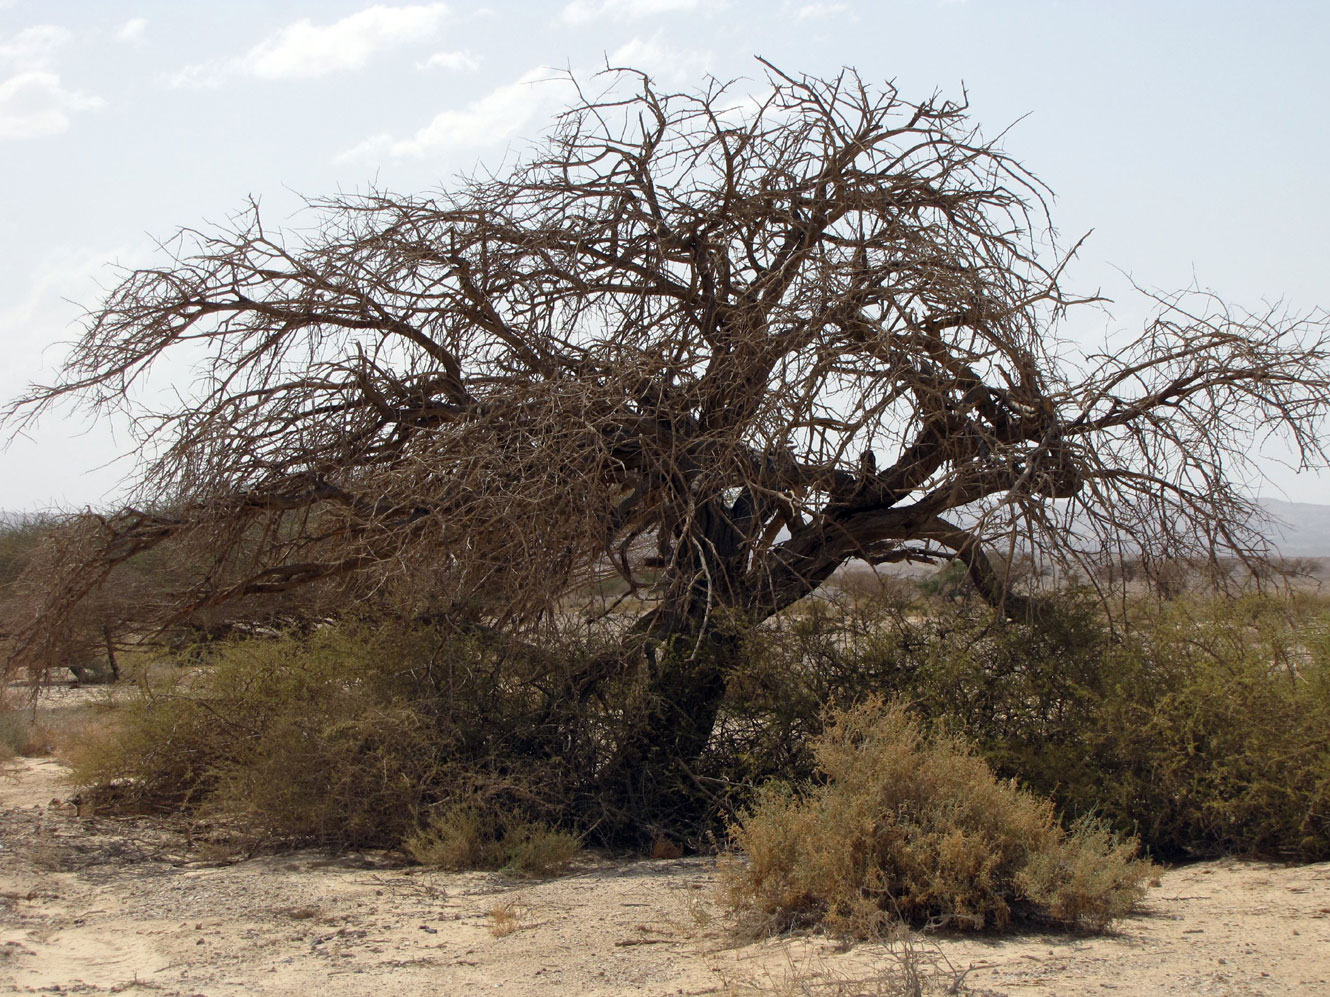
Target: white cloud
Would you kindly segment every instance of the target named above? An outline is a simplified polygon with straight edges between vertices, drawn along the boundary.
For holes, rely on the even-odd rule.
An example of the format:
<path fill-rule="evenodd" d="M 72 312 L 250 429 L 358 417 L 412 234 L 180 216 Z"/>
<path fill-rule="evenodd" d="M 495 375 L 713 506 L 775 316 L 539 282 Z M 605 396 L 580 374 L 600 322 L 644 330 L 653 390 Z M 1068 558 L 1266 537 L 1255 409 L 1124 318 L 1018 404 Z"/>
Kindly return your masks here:
<path fill-rule="evenodd" d="M 104 103 L 100 98 L 65 89 L 56 74 L 45 71 L 30 71 L 20 73 L 0 83 L 0 141 L 30 139 L 62 133 L 68 129 L 72 112 L 100 107 Z"/>
<path fill-rule="evenodd" d="M 49 66 L 56 50 L 70 40 L 73 34 L 67 29 L 54 25 L 37 25 L 23 30 L 8 38 L 0 40 L 0 62 L 19 72 L 44 69 Z"/>
<path fill-rule="evenodd" d="M 227 66 L 219 63 L 195 64 L 187 66 L 164 78 L 167 85 L 173 88 L 186 89 L 207 89 L 220 87 L 233 70 Z"/>
<path fill-rule="evenodd" d="M 549 69 L 539 68 L 527 72 L 516 81 L 501 86 L 463 108 L 445 110 L 408 138 L 398 139 L 386 134 L 372 137 L 335 157 L 340 161 L 375 158 L 416 158 L 461 150 L 485 148 L 513 137 L 536 116 L 553 104 L 566 101 L 571 95 L 571 86 L 566 78 L 552 75 Z"/>
<path fill-rule="evenodd" d="M 696 11 L 702 6 L 701 0 L 573 0 L 561 10 L 560 19 L 567 25 L 578 26 L 603 19 L 631 20 L 669 13 Z"/>
<path fill-rule="evenodd" d="M 478 69 L 481 63 L 480 57 L 469 51 L 443 51 L 435 53 L 420 64 L 420 68 L 441 68 L 453 71 L 472 71 Z"/>
<path fill-rule="evenodd" d="M 363 67 L 371 57 L 386 48 L 428 36 L 438 29 L 447 14 L 446 4 L 436 4 L 397 7 L 373 6 L 326 26 L 314 26 L 307 20 L 296 22 L 255 46 L 243 59 L 244 66 L 251 74 L 264 78 L 311 77 Z"/>
<path fill-rule="evenodd" d="M 362 68 L 374 57 L 387 49 L 425 39 L 435 34 L 448 15 L 448 7 L 442 2 L 391 7 L 374 5 L 326 25 L 316 25 L 305 19 L 289 24 L 261 41 L 239 58 L 212 63 L 187 66 L 170 80 L 173 86 L 216 86 L 229 76 L 243 75 L 266 79 L 311 78 Z"/>
<path fill-rule="evenodd" d="M 0 40 L 0 63 L 14 74 L 0 81 L 0 141 L 32 139 L 61 133 L 69 129 L 71 113 L 101 106 L 103 101 L 99 98 L 68 89 L 62 83 L 59 75 L 49 68 L 57 51 L 72 38 L 71 31 L 55 25 L 37 25 Z"/>
<path fill-rule="evenodd" d="M 145 18 L 137 17 L 124 22 L 114 33 L 115 39 L 121 42 L 138 44 L 145 41 L 145 34 L 148 22 Z"/>
<path fill-rule="evenodd" d="M 690 81 L 695 82 L 709 70 L 712 59 L 710 52 L 675 49 L 663 43 L 661 33 L 657 33 L 650 38 L 635 37 L 607 56 L 607 65 L 612 68 L 632 68 L 646 73 L 654 79 L 676 82 Z"/>
<path fill-rule="evenodd" d="M 828 17 L 848 11 L 849 7 L 847 3 L 827 2 L 813 2 L 800 5 L 794 10 L 792 15 L 795 20 L 803 20 Z"/>

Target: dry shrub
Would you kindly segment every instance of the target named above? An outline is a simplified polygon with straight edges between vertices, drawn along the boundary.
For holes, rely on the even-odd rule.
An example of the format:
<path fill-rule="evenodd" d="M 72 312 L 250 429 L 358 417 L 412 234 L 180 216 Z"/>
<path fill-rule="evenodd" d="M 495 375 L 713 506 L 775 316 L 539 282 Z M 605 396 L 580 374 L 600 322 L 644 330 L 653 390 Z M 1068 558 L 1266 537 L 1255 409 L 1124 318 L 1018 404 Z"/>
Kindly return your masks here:
<path fill-rule="evenodd" d="M 871 701 L 833 714 L 813 748 L 823 780 L 794 789 L 770 786 L 730 834 L 748 861 L 727 864 L 722 881 L 727 902 L 773 930 L 812 924 L 840 933 L 868 936 L 897 921 L 975 929 L 1006 927 L 1015 918 L 1033 918 L 1093 932 L 1128 912 L 1139 897 L 1150 865 L 1135 859 L 1136 843 L 1118 844 L 1098 827 L 1082 824 L 1067 832 L 1056 822 L 1052 804 L 995 778 L 986 763 L 958 736 L 927 736 L 900 702 Z"/>
<path fill-rule="evenodd" d="M 166 688 L 149 688 L 125 706 L 117 730 L 85 744 L 74 764 L 78 783 L 101 788 L 102 798 L 143 809 L 182 809 L 233 822 L 250 835 L 272 841 L 350 847 L 397 847 L 418 830 L 423 815 L 483 796 L 493 802 L 486 814 L 503 813 L 506 822 L 496 837 L 508 850 L 502 864 L 519 869 L 556 864 L 549 843 L 533 830 L 535 823 L 567 802 L 560 759 L 541 739 L 532 714 L 543 706 L 512 668 L 473 641 L 429 627 L 331 627 L 308 636 L 246 641 L 212 648 L 206 664 L 180 674 Z"/>
<path fill-rule="evenodd" d="M 31 708 L 20 703 L 12 703 L 8 696 L 0 695 L 0 762 L 8 761 L 16 757 L 30 757 L 49 753 L 51 748 L 48 731 L 35 723 Z"/>
<path fill-rule="evenodd" d="M 582 841 L 577 835 L 496 808 L 462 804 L 452 806 L 432 817 L 425 827 L 408 837 L 402 847 L 419 863 L 449 870 L 492 869 L 519 876 L 544 876 L 562 872 L 582 851 Z"/>
<path fill-rule="evenodd" d="M 926 721 L 964 734 L 998 774 L 1052 799 L 1066 822 L 1096 816 L 1120 834 L 1136 834 L 1151 857 L 1171 861 L 1236 854 L 1309 861 L 1330 859 L 1330 630 L 1330 603 L 1308 595 L 1204 599 L 1194 594 L 1166 604 L 1134 604 L 1128 627 L 1109 628 L 1100 603 L 1072 591 L 1047 598 L 1037 623 L 1004 622 L 983 606 L 855 601 L 786 619 L 749 636 L 743 667 L 731 679 L 732 698 L 711 750 L 709 774 L 729 785 L 783 778 L 794 782 L 811 778 L 817 767 L 809 747 L 822 729 L 821 710 L 848 707 L 870 695 L 905 697 Z"/>

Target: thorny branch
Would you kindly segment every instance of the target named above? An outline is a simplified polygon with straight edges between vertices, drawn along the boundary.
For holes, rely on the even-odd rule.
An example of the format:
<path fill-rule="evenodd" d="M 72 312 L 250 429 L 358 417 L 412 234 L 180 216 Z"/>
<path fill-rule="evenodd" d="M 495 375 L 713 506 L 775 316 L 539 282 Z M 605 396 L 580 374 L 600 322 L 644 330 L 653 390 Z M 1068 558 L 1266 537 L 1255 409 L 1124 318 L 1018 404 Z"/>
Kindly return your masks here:
<path fill-rule="evenodd" d="M 1017 614 L 1028 610 L 989 551 L 1011 543 L 1069 563 L 1117 546 L 1156 558 L 1264 554 L 1242 491 L 1254 439 L 1282 433 L 1305 464 L 1325 463 L 1322 427 L 1330 394 L 1326 315 L 1239 314 L 1200 294 L 1159 297 L 1160 317 L 1131 345 L 1074 367 L 1057 335 L 1059 318 L 1080 300 L 1063 292 L 1042 183 L 971 124 L 965 105 L 937 98 L 915 104 L 846 73 L 829 81 L 789 75 L 767 64 L 767 90 L 754 100 L 716 82 L 700 93 L 663 93 L 643 74 L 622 70 L 560 117 L 541 154 L 511 172 L 420 198 L 376 193 L 314 202 L 316 233 L 291 244 L 264 228 L 255 204 L 228 230 L 181 232 L 162 267 L 131 272 L 90 317 L 59 381 L 16 403 L 7 417 L 17 427 L 65 397 L 132 415 L 146 450 L 136 510 L 96 519 L 86 558 L 49 590 L 44 620 L 85 596 L 122 555 L 164 542 L 193 542 L 214 552 L 213 569 L 183 592 L 174 613 L 353 572 L 367 586 L 404 588 L 430 609 L 518 624 L 542 619 L 572 588 L 612 572 L 658 602 L 645 627 L 695 630 L 718 605 L 761 619 L 804 597 L 852 557 L 880 564 L 904 556 L 961 559 L 983 595 Z M 152 379 L 187 366 L 196 373 L 186 404 L 155 411 Z"/>

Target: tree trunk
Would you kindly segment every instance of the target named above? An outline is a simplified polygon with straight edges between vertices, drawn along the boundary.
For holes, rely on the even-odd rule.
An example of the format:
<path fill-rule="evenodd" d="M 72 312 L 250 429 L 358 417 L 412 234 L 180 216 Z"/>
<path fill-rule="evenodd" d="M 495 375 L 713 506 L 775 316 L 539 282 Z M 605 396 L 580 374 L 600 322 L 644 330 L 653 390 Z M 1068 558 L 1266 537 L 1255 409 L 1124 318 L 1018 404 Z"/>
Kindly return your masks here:
<path fill-rule="evenodd" d="M 653 628 L 647 649 L 648 679 L 639 703 L 625 712 L 623 731 L 613 756 L 597 778 L 598 790 L 606 810 L 609 836 L 630 844 L 644 844 L 663 831 L 679 834 L 703 830 L 711 799 L 696 777 L 696 768 L 710 740 L 725 694 L 728 677 L 738 661 L 742 635 L 727 623 L 718 624 L 714 615 L 685 614 L 685 620 L 668 627 Z"/>
<path fill-rule="evenodd" d="M 808 551 L 771 572 L 760 587 L 753 587 L 743 570 L 742 536 L 734 523 L 742 521 L 739 497 L 734 508 L 725 509 L 714 503 L 701 507 L 697 517 L 700 541 L 677 548 L 676 563 L 680 576 L 694 579 L 673 601 L 639 622 L 639 632 L 649 636 L 649 677 L 641 704 L 627 710 L 615 754 L 599 775 L 597 788 L 606 806 L 612 836 L 645 841 L 665 830 L 702 829 L 716 801 L 698 779 L 698 765 L 710 740 L 723 703 L 729 677 L 739 661 L 745 628 L 754 626 L 816 590 L 846 559 L 867 554 L 869 544 L 847 529 L 819 531 L 809 536 Z M 963 564 L 980 594 L 1002 613 L 1013 618 L 1033 618 L 1036 601 L 1012 593 L 975 536 L 935 516 L 913 530 L 954 551 L 954 559 Z"/>
<path fill-rule="evenodd" d="M 110 625 L 102 626 L 104 641 L 112 683 L 118 683 L 120 679 L 120 671 L 116 655 L 114 641 Z"/>

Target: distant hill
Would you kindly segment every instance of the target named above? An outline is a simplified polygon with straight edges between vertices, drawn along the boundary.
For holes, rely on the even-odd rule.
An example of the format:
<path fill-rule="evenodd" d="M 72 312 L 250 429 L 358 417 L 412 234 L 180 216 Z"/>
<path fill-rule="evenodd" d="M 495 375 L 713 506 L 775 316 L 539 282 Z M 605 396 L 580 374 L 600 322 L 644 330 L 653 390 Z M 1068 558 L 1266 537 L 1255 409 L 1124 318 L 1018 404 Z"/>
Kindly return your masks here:
<path fill-rule="evenodd" d="M 1272 542 L 1284 557 L 1330 557 L 1330 505 L 1306 503 L 1294 503 L 1264 498 L 1261 503 L 1278 521 L 1270 537 Z"/>

